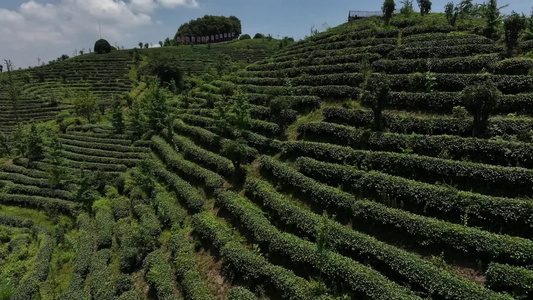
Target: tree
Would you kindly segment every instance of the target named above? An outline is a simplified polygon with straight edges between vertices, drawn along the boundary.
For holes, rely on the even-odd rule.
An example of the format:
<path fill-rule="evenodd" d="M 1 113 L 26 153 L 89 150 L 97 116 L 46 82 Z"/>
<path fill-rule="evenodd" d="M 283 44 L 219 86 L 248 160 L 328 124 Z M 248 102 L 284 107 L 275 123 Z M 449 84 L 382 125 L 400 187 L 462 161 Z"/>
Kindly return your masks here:
<path fill-rule="evenodd" d="M 238 36 L 242 33 L 242 29 L 241 22 L 237 17 L 233 16 L 227 17 L 221 16 L 205 15 L 204 17 L 193 20 L 190 21 L 181 25 L 178 30 L 174 38 L 175 40 L 177 37 L 194 36 L 209 36 L 224 33 L 234 33 Z"/>
<path fill-rule="evenodd" d="M 4 60 L 5 64 L 6 64 L 7 74 L 7 86 L 8 96 L 11 103 L 13 109 L 13 113 L 15 117 L 15 120 L 18 124 L 19 118 L 19 106 L 21 90 L 19 85 L 15 83 L 13 77 L 12 73 L 14 66 L 11 60 Z"/>
<path fill-rule="evenodd" d="M 385 24 L 388 25 L 396 8 L 394 0 L 385 0 L 382 7 L 383 17 L 385 21 Z"/>
<path fill-rule="evenodd" d="M 253 38 L 254 39 L 261 39 L 265 38 L 264 34 L 260 33 L 256 33 Z"/>
<path fill-rule="evenodd" d="M 533 40 L 533 11 L 532 9 L 530 17 L 527 20 L 527 27 L 524 33 L 524 39 L 527 40 Z"/>
<path fill-rule="evenodd" d="M 43 138 L 36 125 L 32 124 L 30 128 L 30 131 L 28 135 L 27 142 L 27 152 L 26 156 L 30 162 L 38 160 L 43 158 L 44 153 L 43 142 Z"/>
<path fill-rule="evenodd" d="M 526 19 L 524 15 L 521 15 L 513 11 L 504 21 L 505 42 L 506 44 L 509 56 L 513 55 L 514 50 L 518 44 L 518 39 L 520 35 L 526 28 Z"/>
<path fill-rule="evenodd" d="M 251 39 L 251 36 L 248 34 L 244 34 L 240 36 L 239 39 L 240 40 L 247 40 Z"/>
<path fill-rule="evenodd" d="M 227 117 L 228 123 L 236 127 L 239 131 L 248 129 L 251 119 L 250 113 L 251 107 L 249 103 L 247 98 L 239 91 L 237 91 L 231 105 L 228 110 Z"/>
<path fill-rule="evenodd" d="M 221 54 L 219 54 L 215 63 L 215 67 L 218 77 L 221 78 L 224 73 L 227 69 L 228 68 L 228 64 L 231 58 L 229 56 Z"/>
<path fill-rule="evenodd" d="M 498 101 L 501 96 L 501 93 L 492 81 L 489 80 L 480 84 L 468 86 L 461 92 L 461 97 L 465 105 L 465 107 L 474 119 L 473 132 L 473 136 L 478 137 L 482 136 L 488 125 L 489 118 L 492 111 L 496 106 Z"/>
<path fill-rule="evenodd" d="M 146 114 L 149 128 L 158 132 L 166 128 L 167 126 L 170 114 L 170 109 L 167 100 L 171 98 L 170 93 L 166 89 L 162 88 L 158 81 L 153 81 L 150 83 L 150 87 L 146 94 L 145 100 L 147 105 L 146 110 Z"/>
<path fill-rule="evenodd" d="M 163 43 L 164 42 L 160 41 L 159 42 L 160 47 L 163 47 Z"/>
<path fill-rule="evenodd" d="M 421 15 L 426 15 L 430 13 L 432 5 L 432 2 L 429 0 L 417 0 Z"/>
<path fill-rule="evenodd" d="M 98 195 L 93 191 L 91 187 L 92 177 L 90 173 L 89 173 L 82 167 L 78 176 L 76 176 L 77 180 L 78 187 L 75 194 L 76 196 L 76 200 L 84 206 L 86 210 L 91 211 L 94 201 L 97 199 Z"/>
<path fill-rule="evenodd" d="M 462 0 L 459 5 L 459 11 L 460 15 L 465 16 L 471 15 L 474 9 L 474 7 L 473 0 Z"/>
<path fill-rule="evenodd" d="M 94 51 L 98 54 L 103 54 L 111 52 L 111 47 L 110 43 L 106 40 L 105 39 L 101 39 L 95 42 Z"/>
<path fill-rule="evenodd" d="M 489 0 L 486 6 L 485 12 L 485 16 L 487 23 L 485 30 L 485 36 L 489 38 L 496 38 L 496 28 L 501 19 L 500 16 L 500 10 L 497 5 L 497 0 Z"/>
<path fill-rule="evenodd" d="M 77 95 L 74 99 L 74 109 L 76 114 L 81 117 L 85 117 L 90 124 L 92 121 L 92 116 L 96 113 L 98 105 L 97 104 L 97 99 L 95 95 L 89 90 L 84 90 Z"/>
<path fill-rule="evenodd" d="M 144 43 L 140 42 L 139 42 L 138 46 L 139 44 L 139 49 L 142 49 L 143 48 L 143 44 Z"/>
<path fill-rule="evenodd" d="M 455 26 L 459 13 L 459 8 L 455 6 L 453 2 L 448 2 L 445 6 L 445 15 L 448 22 L 451 26 Z"/>
<path fill-rule="evenodd" d="M 123 111 L 119 101 L 117 101 L 113 106 L 112 120 L 112 124 L 115 131 L 115 133 L 121 134 L 123 133 L 125 128 Z"/>
<path fill-rule="evenodd" d="M 374 129 L 381 132 L 383 125 L 382 116 L 382 112 L 388 104 L 390 97 L 390 82 L 387 75 L 381 74 L 372 74 L 368 79 L 365 85 L 362 97 L 363 97 L 363 102 L 371 108 L 373 112 L 374 116 Z"/>
<path fill-rule="evenodd" d="M 145 43 L 144 46 L 145 49 L 148 49 L 149 48 L 149 44 L 147 43 Z"/>
<path fill-rule="evenodd" d="M 54 136 L 51 141 L 49 151 L 47 156 L 49 165 L 47 169 L 48 177 L 49 182 L 56 188 L 61 187 L 68 179 L 69 175 L 65 166 L 65 160 L 63 157 L 63 147 L 57 136 Z"/>
<path fill-rule="evenodd" d="M 413 2 L 413 0 L 401 0 L 400 3 L 404 4 L 400 10 L 400 13 L 405 16 L 408 16 L 414 13 Z"/>

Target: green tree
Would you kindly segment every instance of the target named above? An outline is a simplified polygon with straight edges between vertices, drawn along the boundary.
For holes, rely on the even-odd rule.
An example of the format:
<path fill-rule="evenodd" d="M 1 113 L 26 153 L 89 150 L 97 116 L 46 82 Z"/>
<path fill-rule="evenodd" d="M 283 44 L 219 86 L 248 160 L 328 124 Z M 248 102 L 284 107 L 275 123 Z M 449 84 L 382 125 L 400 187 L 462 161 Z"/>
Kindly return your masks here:
<path fill-rule="evenodd" d="M 478 137 L 482 136 L 488 125 L 490 115 L 496 106 L 501 95 L 501 93 L 492 81 L 489 80 L 480 84 L 468 86 L 461 92 L 461 97 L 465 105 L 465 107 L 474 119 L 473 132 L 473 136 Z"/>
<path fill-rule="evenodd" d="M 497 38 L 496 31 L 496 29 L 501 20 L 500 13 L 500 9 L 499 9 L 497 4 L 497 0 L 489 0 L 485 8 L 485 16 L 487 24 L 485 30 L 485 35 L 489 38 Z"/>
<path fill-rule="evenodd" d="M 387 75 L 381 74 L 373 74 L 367 81 L 365 85 L 362 97 L 364 103 L 369 106 L 372 110 L 374 115 L 374 130 L 381 131 L 383 126 L 382 113 L 383 109 L 387 106 L 390 99 L 390 82 Z"/>
<path fill-rule="evenodd" d="M 139 44 L 139 49 L 142 49 L 143 47 L 143 42 L 139 42 L 138 46 Z"/>
<path fill-rule="evenodd" d="M 98 107 L 97 98 L 92 91 L 87 89 L 77 94 L 74 98 L 74 111 L 78 116 L 83 117 L 87 119 L 89 123 L 92 123 L 94 114 L 97 112 Z"/>
<path fill-rule="evenodd" d="M 462 0 L 459 5 L 459 14 L 463 17 L 471 16 L 474 10 L 474 7 L 473 0 Z"/>
<path fill-rule="evenodd" d="M 251 39 L 251 36 L 248 34 L 244 34 L 240 36 L 239 39 L 240 40 L 247 40 Z"/>
<path fill-rule="evenodd" d="M 413 2 L 413 0 L 401 0 L 400 3 L 403 4 L 402 8 L 400 9 L 400 13 L 403 15 L 408 17 L 409 16 L 413 13 L 414 13 Z"/>
<path fill-rule="evenodd" d="M 66 162 L 63 156 L 63 146 L 57 136 L 53 136 L 50 145 L 47 157 L 49 165 L 47 168 L 48 178 L 49 181 L 54 187 L 59 188 L 68 180 L 69 176 L 67 169 L 65 166 Z"/>
<path fill-rule="evenodd" d="M 456 24 L 457 19 L 459 15 L 459 8 L 455 6 L 453 2 L 448 2 L 445 6 L 445 15 L 448 22 L 451 26 L 455 26 Z"/>
<path fill-rule="evenodd" d="M 168 104 L 168 100 L 172 97 L 171 96 L 167 89 L 162 88 L 158 81 L 152 81 L 144 99 L 146 103 L 146 114 L 149 128 L 158 132 L 166 128 L 168 123 L 170 112 L 170 108 Z"/>
<path fill-rule="evenodd" d="M 92 175 L 88 172 L 82 167 L 79 174 L 76 178 L 77 178 L 76 182 L 78 187 L 75 193 L 77 202 L 82 204 L 86 210 L 91 211 L 94 202 L 98 197 L 95 191 L 93 191 L 91 186 L 92 180 Z"/>
<path fill-rule="evenodd" d="M 181 25 L 178 30 L 174 38 L 176 39 L 179 36 L 207 36 L 224 33 L 234 33 L 238 36 L 242 33 L 242 29 L 241 22 L 237 17 L 233 16 L 227 17 L 221 16 L 205 15 L 204 17 L 193 20 L 190 21 Z"/>
<path fill-rule="evenodd" d="M 27 153 L 26 157 L 31 161 L 35 161 L 43 158 L 44 152 L 43 139 L 42 134 L 35 124 L 32 124 L 28 135 L 27 142 Z"/>
<path fill-rule="evenodd" d="M 0 133 L 0 156 L 4 157 L 6 156 L 10 156 L 12 151 L 12 142 L 10 136 L 6 134 L 2 133 Z"/>
<path fill-rule="evenodd" d="M 7 80 L 6 85 L 9 99 L 11 103 L 13 111 L 11 112 L 15 115 L 15 120 L 18 124 L 19 118 L 19 114 L 20 96 L 21 92 L 20 85 L 15 83 L 12 73 L 14 66 L 11 60 L 4 60 L 6 65 L 7 73 Z"/>
<path fill-rule="evenodd" d="M 394 0 L 385 0 L 382 6 L 383 17 L 386 25 L 389 25 L 389 23 L 396 8 L 396 5 Z"/>
<path fill-rule="evenodd" d="M 111 52 L 111 47 L 110 43 L 106 40 L 105 39 L 101 39 L 95 42 L 94 50 L 96 54 L 103 54 Z"/>
<path fill-rule="evenodd" d="M 513 11 L 504 21 L 505 42 L 506 44 L 509 56 L 512 56 L 516 47 L 518 44 L 518 39 L 523 31 L 525 30 L 527 25 L 525 16 L 517 13 Z"/>
<path fill-rule="evenodd" d="M 230 106 L 226 115 L 229 122 L 228 123 L 234 126 L 239 130 L 247 130 L 250 124 L 251 118 L 250 114 L 251 108 L 247 98 L 239 91 L 237 91 Z"/>
<path fill-rule="evenodd" d="M 426 15 L 430 13 L 431 12 L 432 2 L 429 0 L 417 0 L 421 15 Z"/>
<path fill-rule="evenodd" d="M 533 11 L 532 9 L 530 16 L 527 20 L 527 27 L 524 33 L 524 39 L 527 40 L 533 40 Z"/>
<path fill-rule="evenodd" d="M 115 131 L 115 133 L 121 134 L 124 133 L 125 126 L 124 121 L 124 116 L 122 107 L 119 101 L 118 101 L 114 103 L 113 107 L 112 120 L 112 124 Z"/>

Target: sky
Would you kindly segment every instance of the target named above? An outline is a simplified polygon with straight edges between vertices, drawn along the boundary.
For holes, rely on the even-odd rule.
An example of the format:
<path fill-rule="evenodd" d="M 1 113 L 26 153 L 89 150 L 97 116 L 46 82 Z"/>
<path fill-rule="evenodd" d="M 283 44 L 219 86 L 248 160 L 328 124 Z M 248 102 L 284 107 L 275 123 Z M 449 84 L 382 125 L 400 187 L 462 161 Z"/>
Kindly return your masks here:
<path fill-rule="evenodd" d="M 379 11 L 382 1 L 358 0 L 197 0 L 12 0 L 0 0 L 0 62 L 10 58 L 16 68 L 22 67 L 35 66 L 40 62 L 47 62 L 64 54 L 72 56 L 73 52 L 83 50 L 88 51 L 100 37 L 99 27 L 103 38 L 108 40 L 112 45 L 128 48 L 134 48 L 139 42 L 156 44 L 168 37 L 172 38 L 181 24 L 208 14 L 213 15 L 237 16 L 242 22 L 243 33 L 253 35 L 258 32 L 270 34 L 275 38 L 289 36 L 298 40 L 308 35 L 313 26 L 320 31 L 324 30 L 323 25 L 336 26 L 346 22 L 349 10 L 362 10 Z M 508 13 L 512 10 L 529 14 L 533 5 L 532 0 L 500 0 L 499 5 L 510 4 L 503 12 Z M 444 5 L 450 0 L 433 0 L 433 11 L 442 12 Z M 398 8 L 400 1 L 396 0 Z"/>

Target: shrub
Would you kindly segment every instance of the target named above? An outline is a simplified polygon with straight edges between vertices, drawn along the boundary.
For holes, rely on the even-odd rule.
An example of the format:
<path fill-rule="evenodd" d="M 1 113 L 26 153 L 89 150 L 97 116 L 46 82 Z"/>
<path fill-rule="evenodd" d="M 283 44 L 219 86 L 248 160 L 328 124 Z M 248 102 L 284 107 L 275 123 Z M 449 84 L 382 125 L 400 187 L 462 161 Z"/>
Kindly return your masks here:
<path fill-rule="evenodd" d="M 332 233 L 328 241 L 328 246 L 340 253 L 358 260 L 365 257 L 370 266 L 388 266 L 384 269 L 379 269 L 383 274 L 394 277 L 399 276 L 414 284 L 419 285 L 432 294 L 441 295 L 445 298 L 459 298 L 464 294 L 486 299 L 493 299 L 504 298 L 476 284 L 439 268 L 414 254 L 383 242 L 363 233 L 351 229 L 339 223 L 326 220 L 326 224 Z M 325 221 L 323 217 L 299 206 L 283 195 L 278 193 L 273 186 L 262 180 L 248 179 L 245 185 L 247 195 L 276 215 L 276 221 L 280 222 L 292 231 L 297 231 L 299 236 L 317 241 L 318 236 L 317 227 Z"/>
<path fill-rule="evenodd" d="M 509 293 L 518 299 L 525 299 L 533 295 L 533 271 L 522 267 L 513 266 L 505 264 L 501 264 L 492 262 L 489 266 L 488 270 L 486 272 L 487 282 L 487 286 L 492 289 L 499 292 L 507 292 Z"/>
<path fill-rule="evenodd" d="M 95 42 L 94 51 L 99 54 L 102 54 L 111 52 L 111 46 L 108 41 L 104 39 L 101 39 Z"/>
<path fill-rule="evenodd" d="M 258 298 L 251 292 L 245 288 L 243 287 L 237 287 L 233 288 L 227 292 L 227 299 L 230 300 L 257 300 Z"/>
<path fill-rule="evenodd" d="M 149 284 L 154 287 L 158 299 L 173 300 L 179 299 L 174 293 L 173 283 L 172 278 L 172 271 L 170 266 L 166 260 L 165 253 L 161 250 L 155 250 L 146 256 L 146 258 L 144 262 L 144 266 L 147 270 L 146 279 Z"/>
<path fill-rule="evenodd" d="M 181 282 L 188 299 L 197 300 L 204 300 L 215 299 L 214 295 L 211 295 L 207 286 L 203 281 L 197 266 L 194 254 L 194 245 L 189 242 L 185 231 L 181 231 L 172 236 L 169 243 L 169 247 L 172 253 L 177 276 Z"/>
<path fill-rule="evenodd" d="M 488 125 L 488 122 L 490 115 L 497 104 L 501 93 L 492 81 L 487 81 L 486 83 L 467 87 L 460 93 L 466 108 L 474 118 L 474 125 L 473 136 L 478 137 L 484 133 Z"/>
<path fill-rule="evenodd" d="M 244 34 L 240 36 L 239 39 L 240 40 L 247 40 L 251 39 L 250 35 L 248 34 Z"/>
<path fill-rule="evenodd" d="M 261 39 L 265 38 L 264 34 L 260 33 L 256 33 L 253 38 L 256 39 Z"/>

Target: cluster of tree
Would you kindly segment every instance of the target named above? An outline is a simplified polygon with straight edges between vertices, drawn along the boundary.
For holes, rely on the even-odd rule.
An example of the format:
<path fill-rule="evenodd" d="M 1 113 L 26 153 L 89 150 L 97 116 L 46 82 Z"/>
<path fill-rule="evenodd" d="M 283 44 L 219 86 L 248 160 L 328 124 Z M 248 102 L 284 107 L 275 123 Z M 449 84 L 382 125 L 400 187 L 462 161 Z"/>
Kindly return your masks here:
<path fill-rule="evenodd" d="M 170 54 L 164 53 L 156 53 L 151 54 L 147 64 L 143 66 L 139 69 L 139 74 L 147 76 L 156 76 L 159 80 L 161 85 L 165 86 L 169 86 L 171 90 L 176 92 L 181 90 L 183 87 L 183 69 L 178 58 Z"/>
<path fill-rule="evenodd" d="M 382 6 L 382 10 L 384 19 L 387 25 L 392 17 L 392 16 L 396 9 L 396 5 L 394 0 L 385 0 Z M 405 16 L 408 16 L 414 13 L 413 0 L 403 0 L 399 2 L 401 2 L 402 6 L 400 10 L 400 13 Z M 426 15 L 430 13 L 432 6 L 432 2 L 429 0 L 417 0 L 421 15 Z"/>
<path fill-rule="evenodd" d="M 175 40 L 179 36 L 208 36 L 223 33 L 231 33 L 233 32 L 239 35 L 242 33 L 242 29 L 241 22 L 238 18 L 234 16 L 227 17 L 221 16 L 217 16 L 207 15 L 202 18 L 199 18 L 191 21 L 180 26 L 175 36 Z"/>

